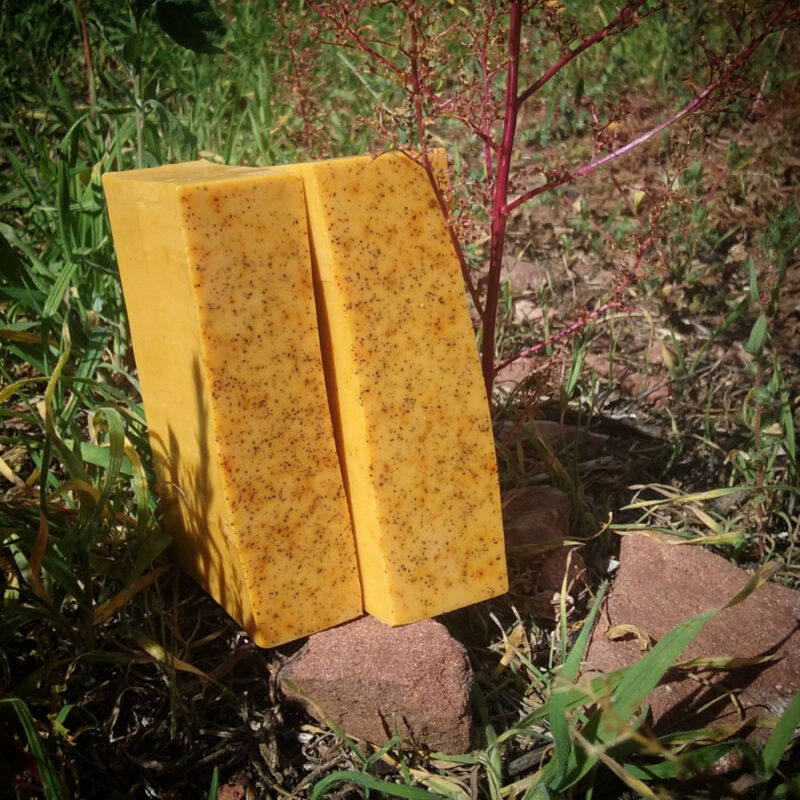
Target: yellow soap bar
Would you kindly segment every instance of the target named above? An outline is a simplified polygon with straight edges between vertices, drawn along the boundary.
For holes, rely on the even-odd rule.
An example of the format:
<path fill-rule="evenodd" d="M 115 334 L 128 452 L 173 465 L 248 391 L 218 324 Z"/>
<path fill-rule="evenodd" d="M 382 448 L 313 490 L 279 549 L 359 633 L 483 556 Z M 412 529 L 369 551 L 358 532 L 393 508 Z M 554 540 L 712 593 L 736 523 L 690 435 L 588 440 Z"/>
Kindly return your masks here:
<path fill-rule="evenodd" d="M 489 598 L 508 590 L 494 442 L 472 326 L 467 311 L 460 268 L 426 170 L 398 151 L 376 158 L 356 157 L 299 165 L 304 180 L 323 336 L 323 349 L 337 439 L 353 519 L 365 610 L 391 625 L 409 623 Z"/>
<path fill-rule="evenodd" d="M 105 175 L 104 184 L 158 479 L 177 560 L 243 626 L 259 646 L 273 646 L 337 624 L 362 614 L 361 594 L 352 532 L 327 402 L 313 290 L 303 184 L 297 172 L 227 167 L 199 162 Z"/>

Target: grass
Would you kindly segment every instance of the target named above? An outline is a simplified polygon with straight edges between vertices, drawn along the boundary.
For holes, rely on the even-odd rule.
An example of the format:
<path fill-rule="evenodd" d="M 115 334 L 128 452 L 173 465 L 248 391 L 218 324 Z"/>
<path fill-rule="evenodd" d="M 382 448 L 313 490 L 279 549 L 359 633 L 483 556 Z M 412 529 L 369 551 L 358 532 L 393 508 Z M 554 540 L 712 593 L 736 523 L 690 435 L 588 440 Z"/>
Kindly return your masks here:
<path fill-rule="evenodd" d="M 713 612 L 685 621 L 632 668 L 586 684 L 578 675 L 590 627 L 607 587 L 601 582 L 570 611 L 563 600 L 555 625 L 506 600 L 459 612 L 447 621 L 469 647 L 477 673 L 474 710 L 482 738 L 475 752 L 462 756 L 404 751 L 395 739 L 376 749 L 315 726 L 276 700 L 269 680 L 285 653 L 256 651 L 224 614 L 169 563 L 152 480 L 145 425 L 100 182 L 103 171 L 202 157 L 233 163 L 280 162 L 363 151 L 372 141 L 370 127 L 352 123 L 387 92 L 378 79 L 359 75 L 348 55 L 325 50 L 321 69 L 302 60 L 308 10 L 297 10 L 287 33 L 257 3 L 236 2 L 233 22 L 218 54 L 196 54 L 172 44 L 149 12 L 138 19 L 110 3 L 92 3 L 85 12 L 94 63 L 90 91 L 82 47 L 80 10 L 54 3 L 45 10 L 12 3 L 0 22 L 0 137 L 0 311 L 0 569 L 2 596 L 0 624 L 0 797 L 215 796 L 217 785 L 237 777 L 272 795 L 531 798 L 599 796 L 604 782 L 616 796 L 686 794 L 679 782 L 735 745 L 742 751 L 757 797 L 788 797 L 799 788 L 784 760 L 800 715 L 796 696 L 762 748 L 751 747 L 735 732 L 720 742 L 690 730 L 683 739 L 652 738 L 639 711 L 648 693 Z M 585 327 L 578 337 L 549 347 L 534 380 L 521 383 L 495 410 L 510 428 L 499 451 L 503 489 L 548 482 L 565 490 L 573 503 L 572 535 L 589 541 L 583 553 L 599 562 L 615 552 L 614 530 L 653 529 L 701 538 L 744 566 L 785 563 L 775 578 L 793 587 L 800 583 L 795 424 L 799 372 L 790 336 L 800 222 L 797 217 L 796 125 L 773 123 L 798 93 L 789 58 L 798 45 L 790 34 L 782 46 L 783 82 L 772 69 L 763 119 L 720 118 L 693 132 L 692 152 L 667 137 L 646 158 L 547 198 L 511 223 L 509 248 L 544 267 L 546 280 L 518 292 L 505 285 L 498 352 L 503 357 L 569 323 L 578 307 L 599 303 L 609 287 L 603 265 L 619 257 L 648 207 L 638 192 L 680 182 L 656 267 L 626 298 L 638 311 Z M 570 97 L 625 96 L 629 86 L 654 100 L 631 110 L 636 123 L 686 95 L 691 52 L 671 46 L 678 21 L 657 17 L 593 62 L 577 64 L 533 111 L 523 139 L 525 157 L 554 163 L 585 145 L 589 118 L 573 112 Z M 670 404 L 657 408 L 651 384 L 621 381 L 619 368 L 670 387 Z M 565 423 L 562 439 L 548 442 L 531 422 L 535 414 Z M 466 174 L 480 176 L 466 141 L 446 139 Z M 585 454 L 585 434 L 605 430 L 613 437 L 601 456 Z M 542 316 L 522 325 L 514 321 L 514 304 L 534 298 Z M 486 256 L 478 240 L 467 251 L 476 265 Z"/>

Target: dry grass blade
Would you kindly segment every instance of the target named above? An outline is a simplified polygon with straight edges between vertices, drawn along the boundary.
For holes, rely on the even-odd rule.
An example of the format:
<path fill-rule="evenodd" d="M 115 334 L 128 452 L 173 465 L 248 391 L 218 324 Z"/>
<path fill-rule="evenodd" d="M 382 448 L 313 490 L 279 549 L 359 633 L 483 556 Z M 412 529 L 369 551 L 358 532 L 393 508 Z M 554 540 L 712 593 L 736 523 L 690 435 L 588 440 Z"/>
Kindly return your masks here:
<path fill-rule="evenodd" d="M 761 586 L 767 582 L 784 567 L 783 560 L 775 559 L 762 565 L 751 577 L 741 591 L 728 601 L 723 608 L 729 608 L 734 606 L 743 601 Z"/>
<path fill-rule="evenodd" d="M 623 638 L 631 634 L 635 636 L 639 644 L 640 651 L 643 653 L 647 652 L 652 646 L 654 641 L 652 636 L 646 631 L 635 625 L 623 623 L 609 627 L 605 634 L 607 638 L 612 640 Z"/>
<path fill-rule="evenodd" d="M 27 493 L 30 491 L 30 487 L 15 473 L 4 459 L 0 455 L 0 475 L 15 486 L 17 488 Z"/>
<path fill-rule="evenodd" d="M 101 605 L 96 607 L 93 614 L 92 624 L 97 625 L 101 624 L 110 618 L 127 604 L 130 599 L 171 569 L 171 565 L 162 565 L 151 572 L 137 579 L 127 588 L 119 592 L 112 598 Z"/>
<path fill-rule="evenodd" d="M 29 560 L 28 564 L 30 572 L 30 579 L 31 587 L 37 597 L 47 603 L 50 603 L 50 599 L 41 581 L 40 576 L 41 567 L 47 546 L 49 527 L 48 521 L 44 513 L 40 510 L 39 516 L 40 520 L 38 532 Z"/>
<path fill-rule="evenodd" d="M 472 796 L 467 785 L 461 780 L 451 777 L 444 777 L 440 775 L 434 775 L 426 771 L 417 769 L 411 769 L 410 772 L 414 779 L 418 781 L 427 787 L 435 791 L 437 795 L 452 800 L 472 800 Z"/>
<path fill-rule="evenodd" d="M 580 731 L 576 731 L 575 736 L 576 740 L 590 756 L 600 761 L 607 767 L 630 788 L 637 792 L 642 797 L 648 798 L 648 800 L 658 800 L 658 795 L 652 790 L 642 781 L 629 773 L 624 767 L 611 757 L 601 748 L 594 745 L 581 735 Z"/>
<path fill-rule="evenodd" d="M 131 635 L 136 644 L 155 661 L 169 668 L 190 673 L 214 685 L 221 691 L 225 692 L 228 690 L 221 683 L 202 670 L 166 651 L 164 647 L 151 639 L 140 631 L 132 631 Z"/>
<path fill-rule="evenodd" d="M 509 635 L 506 634 L 496 617 L 492 615 L 493 619 L 500 629 L 502 636 L 504 648 L 504 653 L 492 673 L 495 678 L 504 671 L 512 661 L 514 657 L 516 649 L 524 639 L 525 633 L 524 627 L 518 623 L 513 629 Z"/>
<path fill-rule="evenodd" d="M 778 656 L 771 654 L 760 656 L 749 657 L 703 656 L 674 664 L 673 669 L 682 670 L 722 670 L 743 669 L 769 663 L 775 661 Z"/>

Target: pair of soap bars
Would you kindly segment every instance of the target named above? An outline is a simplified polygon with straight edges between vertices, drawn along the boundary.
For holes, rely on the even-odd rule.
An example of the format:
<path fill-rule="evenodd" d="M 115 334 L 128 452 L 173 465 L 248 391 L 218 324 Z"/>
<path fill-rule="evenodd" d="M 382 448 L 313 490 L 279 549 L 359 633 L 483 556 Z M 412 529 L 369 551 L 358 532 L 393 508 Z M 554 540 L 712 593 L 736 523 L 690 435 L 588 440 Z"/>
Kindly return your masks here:
<path fill-rule="evenodd" d="M 391 625 L 410 623 L 504 593 L 507 583 L 497 471 L 490 419 L 458 262 L 427 171 L 405 154 L 393 151 L 373 159 L 367 156 L 280 167 L 248 168 L 197 162 L 107 174 L 104 183 L 158 482 L 177 560 L 262 647 L 273 646 L 330 627 L 368 612 Z"/>

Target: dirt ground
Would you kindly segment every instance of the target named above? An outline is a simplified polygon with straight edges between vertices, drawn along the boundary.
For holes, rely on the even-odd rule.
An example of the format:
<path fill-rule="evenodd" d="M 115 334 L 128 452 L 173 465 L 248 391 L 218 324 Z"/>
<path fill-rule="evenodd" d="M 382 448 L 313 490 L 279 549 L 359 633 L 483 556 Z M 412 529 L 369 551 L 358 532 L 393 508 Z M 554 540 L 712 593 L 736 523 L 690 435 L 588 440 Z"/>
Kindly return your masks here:
<path fill-rule="evenodd" d="M 757 382 L 767 386 L 777 358 L 794 411 L 800 397 L 800 353 L 796 345 L 800 322 L 800 277 L 796 251 L 789 256 L 761 367 L 744 346 L 776 280 L 775 253 L 762 245 L 769 222 L 786 209 L 796 208 L 800 178 L 800 96 L 793 86 L 771 104 L 755 104 L 749 121 L 734 129 L 724 115 L 702 128 L 692 119 L 673 130 L 669 140 L 656 138 L 635 153 L 557 193 L 549 202 L 523 207 L 511 222 L 508 252 L 504 269 L 510 287 L 503 344 L 505 358 L 549 336 L 607 299 L 633 261 L 632 244 L 647 233 L 650 214 L 665 197 L 666 176 L 680 176 L 680 188 L 670 199 L 675 208 L 662 236 L 645 254 L 639 279 L 619 292 L 620 304 L 562 348 L 553 349 L 562 366 L 555 371 L 544 356 L 523 359 L 500 372 L 498 383 L 507 390 L 517 387 L 516 401 L 529 402 L 534 417 L 584 424 L 610 436 L 600 463 L 592 456 L 580 489 L 595 519 L 629 520 L 619 510 L 632 495 L 628 485 L 654 482 L 686 494 L 746 483 L 735 457 L 747 458 L 754 441 L 753 389 Z M 743 493 L 721 497 L 711 506 L 721 528 L 743 527 L 751 547 L 761 531 L 769 546 L 785 552 L 797 533 L 793 495 L 764 496 Z M 657 111 L 633 97 L 615 135 L 621 145 L 658 120 Z M 787 455 L 779 449 L 768 476 L 775 483 L 790 479 Z M 580 377 L 568 403 L 562 393 L 578 351 L 582 354 Z M 761 433 L 776 421 L 776 411 L 766 398 L 759 422 Z M 757 276 L 759 301 L 751 297 L 752 270 Z M 684 151 L 680 142 L 688 137 L 692 146 Z M 552 161 L 568 153 L 553 152 Z"/>

